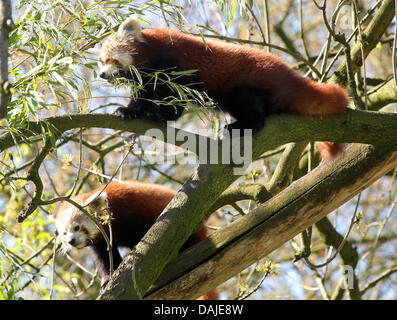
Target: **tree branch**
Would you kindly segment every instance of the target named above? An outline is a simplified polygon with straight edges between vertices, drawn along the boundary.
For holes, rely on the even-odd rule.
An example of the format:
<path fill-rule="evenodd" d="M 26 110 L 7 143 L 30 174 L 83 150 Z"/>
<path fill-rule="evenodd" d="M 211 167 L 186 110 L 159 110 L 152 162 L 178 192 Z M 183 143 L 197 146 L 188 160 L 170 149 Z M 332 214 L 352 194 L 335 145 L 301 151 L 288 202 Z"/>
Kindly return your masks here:
<path fill-rule="evenodd" d="M 305 117 L 293 115 L 274 115 L 266 119 L 266 128 L 254 136 L 254 140 L 264 139 L 256 146 L 264 151 L 273 149 L 280 145 L 292 142 L 313 140 L 318 141 L 352 142 L 374 144 L 383 144 L 394 145 L 397 134 L 397 114 L 361 111 L 348 109 L 344 113 L 335 116 L 321 117 L 317 116 Z M 221 150 L 221 141 L 194 134 L 180 129 L 176 129 L 155 123 L 138 120 L 132 120 L 126 121 L 114 115 L 104 114 L 71 114 L 63 116 L 49 117 L 39 121 L 28 121 L 24 129 L 19 130 L 24 138 L 9 134 L 0 137 L 0 153 L 25 139 L 43 134 L 42 127 L 52 126 L 55 131 L 62 133 L 71 129 L 84 127 L 103 128 L 132 132 L 142 136 L 150 129 L 158 129 L 163 133 L 164 139 L 168 144 L 173 142 L 166 138 L 174 134 L 194 140 L 197 146 L 200 144 L 208 146 L 207 151 L 210 151 L 210 146 L 218 145 Z M 177 140 L 173 143 L 177 146 L 182 146 L 186 140 Z"/>
<path fill-rule="evenodd" d="M 367 292 L 368 290 L 372 288 L 381 281 L 382 281 L 387 278 L 393 274 L 397 272 L 397 266 L 394 266 L 386 270 L 380 275 L 369 283 L 361 290 L 361 294 L 363 294 Z"/>
<path fill-rule="evenodd" d="M 362 33 L 363 43 L 358 39 L 352 47 L 351 51 L 352 69 L 353 73 L 356 73 L 363 63 L 362 58 L 366 58 L 371 51 L 378 44 L 379 40 L 384 33 L 394 17 L 394 0 L 385 0 L 374 17 Z M 347 63 L 345 59 L 341 64 L 338 69 L 331 78 L 329 82 L 334 82 L 346 87 L 347 82 Z"/>
<path fill-rule="evenodd" d="M 4 0 L 0 2 L 0 119 L 4 119 L 7 113 L 7 108 L 10 98 L 10 85 L 8 81 L 8 35 L 13 26 L 12 20 L 11 9 L 11 0 Z"/>
<path fill-rule="evenodd" d="M 327 217 L 325 217 L 316 223 L 316 226 L 325 244 L 329 245 L 335 248 L 335 249 L 339 248 L 343 241 L 343 237 L 334 227 Z M 341 249 L 340 248 L 339 254 L 342 260 L 342 265 L 348 265 L 355 269 L 359 259 L 358 253 L 355 247 L 348 241 L 346 241 Z M 352 290 L 348 290 L 352 299 L 361 299 L 361 295 L 358 286 L 358 280 L 356 275 L 353 271 L 354 282 L 354 286 Z"/>
<path fill-rule="evenodd" d="M 133 299 L 138 297 L 134 291 L 130 274 L 131 270 L 138 269 L 136 281 L 140 292 L 146 293 L 152 283 L 156 280 L 167 263 L 175 258 L 180 248 L 190 235 L 199 228 L 203 220 L 208 217 L 211 206 L 222 193 L 238 176 L 233 174 L 233 167 L 229 165 L 200 165 L 197 171 L 185 184 L 137 246 L 133 260 L 130 254 L 114 274 L 114 277 L 99 299 Z M 291 115 L 275 116 L 268 118 L 265 128 L 253 137 L 252 160 L 256 159 L 264 152 L 277 146 L 292 141 L 303 141 L 312 139 L 319 140 L 326 140 L 330 138 L 317 133 L 323 132 L 327 128 L 335 134 L 331 139 L 338 142 L 346 142 L 346 136 L 350 136 L 352 131 L 363 130 L 363 137 L 380 141 L 388 141 L 390 145 L 395 145 L 394 137 L 397 133 L 397 121 L 393 114 L 389 114 L 392 118 L 383 118 L 379 123 L 382 128 L 376 135 L 371 137 L 374 131 L 368 129 L 368 122 L 374 122 L 375 117 L 386 116 L 379 113 L 348 110 L 342 115 L 322 119 L 318 122 L 312 117 L 296 117 Z M 392 138 L 384 138 L 385 129 L 393 131 Z M 345 125 L 349 130 L 342 130 Z M 359 121 L 352 121 L 352 117 Z M 278 128 L 284 128 L 281 132 Z M 292 119 L 299 120 L 290 122 Z M 308 132 L 312 132 L 309 137 Z"/>
<path fill-rule="evenodd" d="M 38 155 L 36 156 L 34 161 L 28 173 L 27 179 L 33 182 L 35 186 L 35 193 L 31 201 L 28 206 L 24 212 L 20 213 L 17 218 L 18 222 L 23 222 L 28 216 L 32 214 L 41 203 L 41 198 L 43 190 L 43 184 L 39 172 L 40 167 L 43 162 L 45 158 L 52 149 L 51 143 L 49 138 L 46 138 L 45 142 L 42 149 Z"/>
<path fill-rule="evenodd" d="M 330 164 L 320 166 L 259 207 L 243 217 L 213 234 L 201 243 L 183 253 L 166 267 L 156 283 L 151 289 L 147 299 L 193 299 L 217 286 L 258 260 L 264 257 L 350 199 L 367 187 L 397 165 L 397 149 L 392 150 L 386 147 L 375 147 L 357 144 L 350 147 L 348 152 Z"/>
<path fill-rule="evenodd" d="M 391 103 L 397 103 L 397 87 L 393 79 L 391 79 L 385 83 L 380 85 L 374 89 L 373 88 L 373 93 L 368 95 L 368 105 L 367 103 L 368 110 L 378 110 L 383 107 Z"/>

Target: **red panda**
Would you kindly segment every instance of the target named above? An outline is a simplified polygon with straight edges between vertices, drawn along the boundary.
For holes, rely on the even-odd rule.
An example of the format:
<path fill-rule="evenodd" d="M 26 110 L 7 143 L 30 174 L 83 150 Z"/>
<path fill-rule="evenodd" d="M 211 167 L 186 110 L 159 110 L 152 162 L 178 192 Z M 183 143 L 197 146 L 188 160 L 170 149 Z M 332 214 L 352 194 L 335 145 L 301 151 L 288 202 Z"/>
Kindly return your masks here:
<path fill-rule="evenodd" d="M 107 215 L 107 209 L 112 213 L 111 227 L 112 231 L 112 248 L 114 271 L 118 267 L 122 259 L 116 247 L 127 247 L 131 249 L 139 242 L 176 193 L 175 191 L 160 185 L 135 181 L 113 181 L 103 190 L 104 185 L 90 192 L 78 195 L 73 200 L 83 206 L 88 204 L 88 208 L 100 216 Z M 75 206 L 67 202 L 63 202 L 53 215 L 54 221 L 61 241 L 66 251 L 73 246 L 78 249 L 89 247 L 92 253 L 101 278 L 101 290 L 110 279 L 110 264 L 106 241 L 94 222 Z M 203 225 L 201 229 L 192 235 L 183 246 L 181 251 L 206 238 L 207 228 Z M 214 290 L 198 299 L 216 299 L 217 295 Z M 105 230 L 109 236 L 108 226 L 104 225 Z"/>
<path fill-rule="evenodd" d="M 108 37 L 103 43 L 99 53 L 99 61 L 100 77 L 111 81 L 115 78 L 122 77 L 133 80 L 135 76 L 131 68 L 133 66 L 139 71 L 167 70 L 176 71 L 197 70 L 192 74 L 179 76 L 173 81 L 204 92 L 224 111 L 228 113 L 237 120 L 228 129 L 251 129 L 255 132 L 262 128 L 266 117 L 271 114 L 285 112 L 300 115 L 329 115 L 341 113 L 348 106 L 348 99 L 344 90 L 339 85 L 319 83 L 300 76 L 281 61 L 277 56 L 253 47 L 209 40 L 204 43 L 202 39 L 171 29 L 150 28 L 141 30 L 139 25 L 134 19 L 130 18 L 121 24 L 117 32 Z M 175 120 L 180 117 L 183 111 L 183 106 L 159 106 L 158 102 L 175 95 L 170 87 L 158 80 L 154 85 L 152 77 L 141 74 L 145 90 L 140 90 L 138 99 L 132 99 L 128 106 L 119 108 L 115 113 L 126 119 L 137 118 L 160 122 Z"/>

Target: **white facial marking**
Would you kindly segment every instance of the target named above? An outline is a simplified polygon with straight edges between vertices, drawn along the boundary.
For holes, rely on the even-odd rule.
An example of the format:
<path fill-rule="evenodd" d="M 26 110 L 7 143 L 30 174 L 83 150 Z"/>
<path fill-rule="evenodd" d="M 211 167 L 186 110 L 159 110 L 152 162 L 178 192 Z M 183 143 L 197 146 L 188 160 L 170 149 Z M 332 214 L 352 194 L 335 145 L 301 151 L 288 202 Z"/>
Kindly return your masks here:
<path fill-rule="evenodd" d="M 99 70 L 101 77 L 106 78 L 110 78 L 117 75 L 118 74 L 120 70 L 116 65 L 112 64 L 103 64 L 99 63 Z"/>
<path fill-rule="evenodd" d="M 121 70 L 125 71 L 129 71 L 130 66 L 133 64 L 133 60 L 130 54 L 126 52 L 119 52 L 114 49 L 110 56 L 105 57 L 102 55 L 101 59 L 98 64 L 101 77 L 106 78 L 110 78 L 118 75 L 119 71 Z M 107 63 L 108 59 L 113 63 Z"/>
<path fill-rule="evenodd" d="M 113 55 L 113 59 L 114 59 L 120 63 L 123 68 L 126 72 L 133 63 L 133 60 L 130 54 L 125 52 L 120 52 L 122 53 L 116 53 Z"/>
<path fill-rule="evenodd" d="M 95 223 L 82 212 L 71 204 L 68 204 L 58 213 L 55 221 L 59 236 L 61 240 L 65 252 L 72 247 L 80 249 L 92 244 L 92 240 L 95 238 L 99 231 Z M 88 204 L 89 208 L 95 211 L 99 214 L 105 209 L 107 195 L 105 191 L 99 194 L 100 190 L 87 198 L 82 204 L 83 205 Z"/>

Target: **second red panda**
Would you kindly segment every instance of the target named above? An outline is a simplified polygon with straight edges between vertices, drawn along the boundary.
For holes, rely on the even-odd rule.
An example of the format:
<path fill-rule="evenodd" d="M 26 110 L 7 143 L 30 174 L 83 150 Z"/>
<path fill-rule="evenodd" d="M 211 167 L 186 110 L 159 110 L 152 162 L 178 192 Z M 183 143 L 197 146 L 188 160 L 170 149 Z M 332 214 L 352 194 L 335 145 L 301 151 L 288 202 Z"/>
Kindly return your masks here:
<path fill-rule="evenodd" d="M 133 67 L 140 71 L 166 70 L 176 71 L 197 70 L 193 74 L 177 76 L 173 81 L 204 92 L 224 111 L 228 113 L 237 120 L 228 129 L 251 129 L 255 132 L 262 128 L 266 117 L 271 114 L 285 112 L 300 115 L 329 115 L 341 113 L 348 106 L 348 99 L 344 89 L 335 84 L 318 83 L 300 76 L 280 60 L 277 56 L 249 46 L 209 40 L 204 43 L 202 39 L 171 29 L 150 28 L 142 30 L 137 22 L 131 18 L 120 25 L 118 31 L 107 38 L 102 45 L 99 55 L 100 77 L 110 80 L 119 77 L 134 79 Z M 184 110 L 182 106 L 163 106 L 161 101 L 175 95 L 171 87 L 157 80 L 154 85 L 151 76 L 142 75 L 144 90 L 140 90 L 138 99 L 132 99 L 128 106 L 119 108 L 116 113 L 127 119 L 134 118 L 164 122 L 178 119 Z"/>
<path fill-rule="evenodd" d="M 160 185 L 135 181 L 125 181 L 121 182 L 113 181 L 103 190 L 102 186 L 90 192 L 76 196 L 74 200 L 82 206 L 89 204 L 88 208 L 100 216 L 106 215 L 108 209 L 112 214 L 112 250 L 114 270 L 118 267 L 122 260 L 117 247 L 127 247 L 131 249 L 139 242 L 177 192 Z M 60 239 L 65 249 L 73 247 L 79 249 L 86 247 L 90 248 L 102 281 L 101 286 L 103 290 L 110 277 L 109 271 L 110 267 L 109 256 L 105 239 L 94 222 L 76 207 L 68 202 L 63 202 L 53 216 Z M 182 250 L 187 248 L 205 239 L 207 232 L 204 224 L 201 229 L 192 235 L 183 246 Z M 216 299 L 216 291 L 212 291 L 200 299 Z M 104 224 L 104 228 L 109 235 L 108 227 Z"/>

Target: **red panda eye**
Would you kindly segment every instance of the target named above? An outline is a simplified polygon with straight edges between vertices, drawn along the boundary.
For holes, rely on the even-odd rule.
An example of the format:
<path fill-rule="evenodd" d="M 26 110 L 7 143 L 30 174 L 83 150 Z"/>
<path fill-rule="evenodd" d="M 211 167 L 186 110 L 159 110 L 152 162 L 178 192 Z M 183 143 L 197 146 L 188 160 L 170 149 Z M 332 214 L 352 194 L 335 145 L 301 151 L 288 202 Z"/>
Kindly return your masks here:
<path fill-rule="evenodd" d="M 105 64 L 107 64 L 120 65 L 120 64 L 116 59 L 112 58 L 108 58 L 105 60 Z"/>
<path fill-rule="evenodd" d="M 111 58 L 107 58 L 105 61 L 106 64 L 113 64 L 118 61 L 114 60 L 116 59 Z"/>
<path fill-rule="evenodd" d="M 74 232 L 76 232 L 80 230 L 80 226 L 78 225 L 76 225 L 73 229 Z"/>

